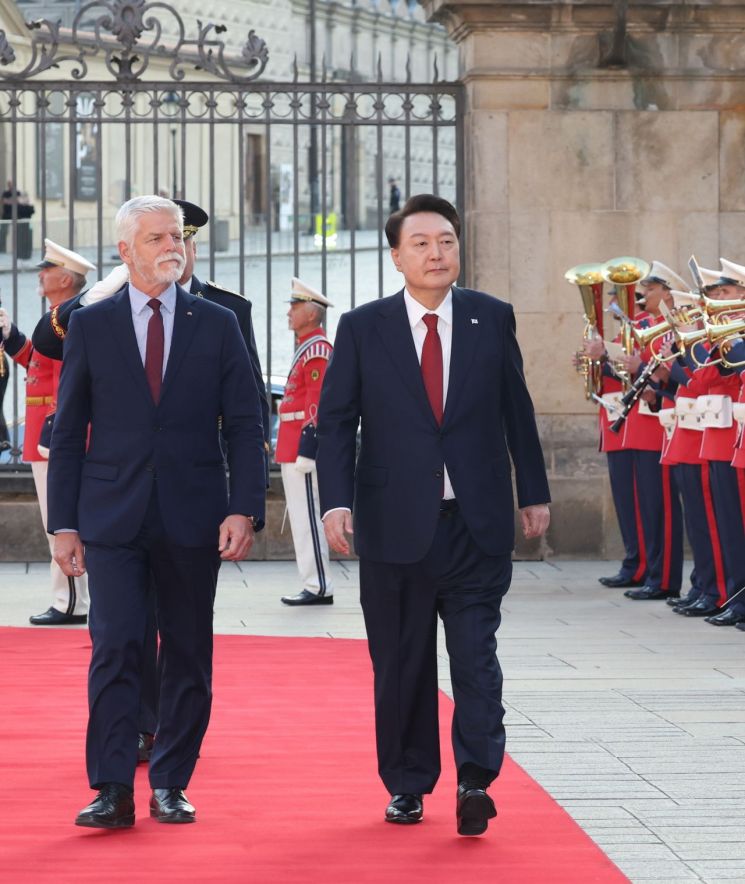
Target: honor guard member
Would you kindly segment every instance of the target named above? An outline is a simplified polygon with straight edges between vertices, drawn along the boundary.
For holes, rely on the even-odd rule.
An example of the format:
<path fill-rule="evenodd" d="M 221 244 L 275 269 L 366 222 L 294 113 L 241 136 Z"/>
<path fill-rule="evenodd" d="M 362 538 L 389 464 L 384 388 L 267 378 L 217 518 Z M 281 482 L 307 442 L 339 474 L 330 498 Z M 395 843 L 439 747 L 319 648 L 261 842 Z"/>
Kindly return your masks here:
<path fill-rule="evenodd" d="M 745 473 L 731 465 L 736 452 L 738 432 L 737 422 L 733 417 L 733 402 L 737 402 L 740 396 L 740 382 L 736 373 L 721 374 L 718 362 L 720 355 L 718 348 L 713 347 L 706 365 L 694 371 L 694 378 L 702 383 L 702 394 L 699 400 L 703 427 L 700 457 L 710 462 L 714 506 L 721 537 L 727 584 L 728 600 L 721 612 L 706 618 L 706 622 L 716 626 L 734 626 L 745 617 L 745 603 L 742 595 L 735 597 L 740 589 L 745 586 L 745 520 L 743 516 L 745 504 Z M 715 301 L 742 301 L 745 312 L 745 267 L 721 258 L 722 276 L 712 297 Z"/>
<path fill-rule="evenodd" d="M 599 410 L 599 451 L 606 453 L 611 492 L 624 548 L 625 554 L 617 575 L 598 577 L 600 583 L 610 588 L 622 588 L 643 586 L 646 575 L 646 552 L 639 508 L 632 451 L 623 447 L 623 433 L 613 433 L 609 428 L 621 412 L 623 387 L 608 360 L 604 341 L 598 338 L 584 342 L 585 351 L 589 357 L 602 362 L 602 403 Z M 613 343 L 621 343 L 620 331 L 614 338 Z M 615 302 L 615 294 L 612 288 L 609 303 Z"/>
<path fill-rule="evenodd" d="M 635 475 L 647 554 L 647 575 L 644 587 L 626 590 L 624 595 L 633 600 L 653 600 L 679 597 L 682 579 L 683 552 L 682 531 L 682 515 L 679 494 L 671 468 L 660 464 L 664 432 L 656 416 L 641 399 L 631 411 L 623 429 L 624 447 L 633 451 Z M 685 281 L 661 262 L 653 261 L 649 275 L 639 283 L 643 294 L 645 313 L 640 315 L 638 324 L 640 328 L 652 326 L 664 321 L 659 305 L 664 302 L 669 307 L 673 306 L 672 289 L 684 289 Z M 634 378 L 638 377 L 651 353 L 648 348 L 642 355 L 624 356 L 621 361 L 626 369 Z"/>
<path fill-rule="evenodd" d="M 26 409 L 23 460 L 31 463 L 33 477 L 45 530 L 47 521 L 47 449 L 40 444 L 45 423 L 56 408 L 56 401 L 60 364 L 37 350 L 29 339 L 12 323 L 4 310 L 0 307 L 0 323 L 7 353 L 18 364 L 26 368 Z M 43 259 L 39 264 L 39 280 L 38 293 L 47 300 L 53 311 L 74 299 L 85 286 L 87 273 L 95 269 L 94 265 L 78 254 L 45 238 L 45 250 Z M 50 566 L 52 589 L 52 605 L 47 611 L 29 618 L 32 625 L 86 624 L 89 601 L 86 576 L 67 578 L 53 559 Z M 47 533 L 47 539 L 53 552 L 54 537 Z"/>
<path fill-rule="evenodd" d="M 317 445 L 316 434 L 316 421 L 321 388 L 332 349 L 322 326 L 327 308 L 332 305 L 324 295 L 293 277 L 290 307 L 288 313 L 289 327 L 296 335 L 297 347 L 293 357 L 283 399 L 279 407 L 279 427 L 275 458 L 280 466 L 298 568 L 303 588 L 299 594 L 280 598 L 283 603 L 291 606 L 333 604 L 333 592 L 330 578 L 328 545 L 320 516 L 315 458 Z"/>

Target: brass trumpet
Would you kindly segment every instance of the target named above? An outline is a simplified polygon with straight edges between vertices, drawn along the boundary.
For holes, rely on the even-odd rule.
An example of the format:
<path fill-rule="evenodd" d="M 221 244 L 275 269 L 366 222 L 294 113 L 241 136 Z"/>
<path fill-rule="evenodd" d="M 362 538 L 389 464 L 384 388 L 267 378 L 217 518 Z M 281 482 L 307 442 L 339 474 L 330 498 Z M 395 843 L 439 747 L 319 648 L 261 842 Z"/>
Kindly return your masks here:
<path fill-rule="evenodd" d="M 728 322 L 704 323 L 708 338 L 713 345 L 719 347 L 720 356 L 719 361 L 728 368 L 737 369 L 745 367 L 745 360 L 732 362 L 726 358 L 733 345 L 745 338 L 745 317 Z"/>
<path fill-rule="evenodd" d="M 601 264 L 581 264 L 569 269 L 564 275 L 567 281 L 579 287 L 583 305 L 585 324 L 582 337 L 584 341 L 592 340 L 603 333 L 603 308 L 602 304 L 604 284 L 600 271 Z M 600 362 L 593 360 L 582 350 L 575 352 L 575 364 L 584 381 L 586 399 L 590 400 L 594 394 L 600 394 L 602 383 L 602 368 Z"/>
<path fill-rule="evenodd" d="M 745 300 L 739 299 L 718 300 L 710 298 L 705 295 L 702 298 L 703 308 L 709 318 L 713 319 L 724 316 L 727 314 L 741 312 L 745 311 Z"/>

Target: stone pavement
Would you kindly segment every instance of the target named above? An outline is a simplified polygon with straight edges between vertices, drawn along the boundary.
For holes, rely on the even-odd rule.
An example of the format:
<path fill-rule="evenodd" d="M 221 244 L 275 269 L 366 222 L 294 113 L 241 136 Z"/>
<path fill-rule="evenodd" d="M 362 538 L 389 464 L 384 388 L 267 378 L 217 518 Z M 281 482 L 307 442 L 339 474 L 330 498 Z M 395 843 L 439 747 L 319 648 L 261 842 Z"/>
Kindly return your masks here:
<path fill-rule="evenodd" d="M 616 563 L 551 561 L 516 563 L 512 589 L 505 600 L 499 652 L 504 671 L 509 753 L 570 813 L 633 882 L 745 882 L 745 633 L 673 615 L 663 602 L 630 602 L 619 591 L 602 588 L 595 577 L 614 572 Z M 297 590 L 294 562 L 250 562 L 222 567 L 216 605 L 215 630 L 222 633 L 360 638 L 365 634 L 358 602 L 357 564 L 335 562 L 336 601 L 333 607 L 291 610 L 280 606 L 279 595 Z M 42 564 L 0 564 L 0 625 L 26 626 L 28 616 L 48 607 L 47 570 Z M 447 660 L 441 652 L 442 688 L 449 691 Z"/>

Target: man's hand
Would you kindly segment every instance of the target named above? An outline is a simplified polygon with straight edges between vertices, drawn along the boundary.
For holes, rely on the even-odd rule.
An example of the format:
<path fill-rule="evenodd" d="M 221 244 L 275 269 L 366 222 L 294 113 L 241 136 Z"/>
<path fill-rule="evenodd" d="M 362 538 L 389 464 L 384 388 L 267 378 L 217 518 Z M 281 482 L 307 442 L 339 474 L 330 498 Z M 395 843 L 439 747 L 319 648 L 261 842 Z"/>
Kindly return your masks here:
<path fill-rule="evenodd" d="M 254 540 L 254 530 L 252 521 L 249 517 L 237 514 L 227 516 L 220 526 L 219 535 L 219 550 L 221 559 L 231 561 L 239 561 L 244 559 L 252 547 Z"/>
<path fill-rule="evenodd" d="M 530 539 L 542 536 L 548 530 L 550 519 L 550 512 L 547 504 L 542 504 L 525 507 L 520 510 L 522 529 L 525 539 Z"/>
<path fill-rule="evenodd" d="M 298 456 L 294 464 L 295 469 L 302 474 L 311 473 L 315 465 L 315 460 L 302 456 Z"/>
<path fill-rule="evenodd" d="M 605 353 L 605 345 L 603 340 L 599 338 L 595 338 L 583 341 L 583 348 L 586 355 L 593 360 L 600 360 Z"/>
<path fill-rule="evenodd" d="M 70 532 L 56 534 L 54 540 L 54 559 L 64 574 L 69 577 L 81 577 L 86 570 L 83 545 L 77 532 Z"/>
<path fill-rule="evenodd" d="M 7 340 L 11 334 L 12 326 L 12 321 L 4 308 L 0 307 L 0 330 L 3 340 Z"/>
<path fill-rule="evenodd" d="M 625 371 L 632 375 L 638 371 L 642 361 L 638 355 L 633 354 L 631 355 L 624 355 L 619 358 L 618 362 Z"/>
<path fill-rule="evenodd" d="M 350 554 L 350 546 L 345 534 L 353 534 L 352 513 L 347 510 L 334 510 L 326 515 L 323 520 L 324 529 L 329 546 L 335 551 L 345 555 Z"/>

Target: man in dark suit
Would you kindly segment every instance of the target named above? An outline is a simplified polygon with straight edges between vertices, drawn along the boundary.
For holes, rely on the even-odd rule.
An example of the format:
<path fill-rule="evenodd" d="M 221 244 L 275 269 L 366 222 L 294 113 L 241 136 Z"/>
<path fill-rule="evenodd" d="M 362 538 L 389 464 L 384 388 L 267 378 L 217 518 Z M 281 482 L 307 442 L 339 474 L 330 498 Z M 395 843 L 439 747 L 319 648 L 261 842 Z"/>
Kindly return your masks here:
<path fill-rule="evenodd" d="M 208 222 L 209 216 L 201 207 L 185 200 L 172 200 L 182 209 L 185 259 L 184 269 L 177 283 L 189 293 L 217 304 L 234 312 L 249 355 L 260 401 L 265 444 L 265 460 L 267 487 L 269 483 L 269 460 L 271 425 L 270 410 L 252 323 L 252 305 L 250 300 L 211 281 L 204 283 L 197 278 L 194 272 L 197 254 L 196 235 Z M 91 305 L 112 296 L 129 280 L 128 265 L 123 264 L 114 268 L 107 277 L 95 283 L 91 289 L 57 306 L 42 317 L 33 333 L 34 348 L 49 358 L 61 361 L 63 357 L 63 346 L 71 316 L 80 308 Z M 141 710 L 140 715 L 138 755 L 140 761 L 149 761 L 154 743 L 154 735 L 157 729 L 159 680 L 157 672 L 157 631 L 154 609 L 149 616 L 144 645 Z M 46 420 L 51 428 L 54 418 L 52 414 Z"/>
<path fill-rule="evenodd" d="M 98 797 L 76 817 L 76 825 L 103 828 L 127 827 L 134 824 L 133 780 L 136 766 L 142 649 L 151 576 L 155 588 L 163 657 L 158 738 L 150 763 L 151 815 L 164 823 L 193 823 L 196 813 L 183 792 L 192 774 L 210 715 L 213 604 L 220 561 L 243 559 L 252 545 L 254 530 L 263 526 L 265 483 L 261 409 L 249 357 L 233 313 L 189 294 L 176 284 L 184 269 L 183 222 L 180 208 L 163 197 L 147 196 L 125 202 L 116 219 L 120 255 L 129 268 L 129 283 L 114 296 L 73 315 L 67 335 L 49 467 L 49 531 L 55 534 L 55 558 L 66 574 L 76 575 L 88 569 L 91 598 L 89 625 L 93 646 L 89 677 L 88 776 Z M 220 444 L 220 425 L 228 446 L 229 479 Z"/>
<path fill-rule="evenodd" d="M 361 599 L 374 671 L 378 771 L 391 796 L 385 819 L 394 823 L 415 823 L 422 819 L 422 794 L 431 792 L 440 774 L 436 644 L 437 614 L 443 619 L 455 702 L 452 736 L 458 775 L 456 815 L 459 834 L 480 835 L 497 812 L 486 790 L 499 773 L 504 754 L 502 676 L 495 650 L 501 600 L 510 585 L 514 526 L 510 455 L 513 461 L 524 536 L 537 537 L 547 530 L 549 491 L 531 400 L 524 379 L 511 306 L 486 294 L 453 286 L 459 274 L 459 218 L 452 204 L 434 195 L 413 196 L 385 225 L 393 261 L 405 280 L 405 290 L 342 315 L 320 402 L 318 467 L 321 505 L 329 545 L 348 554 L 353 508 L 355 546 L 360 558 Z M 361 447 L 355 465 L 355 436 L 361 419 Z"/>

